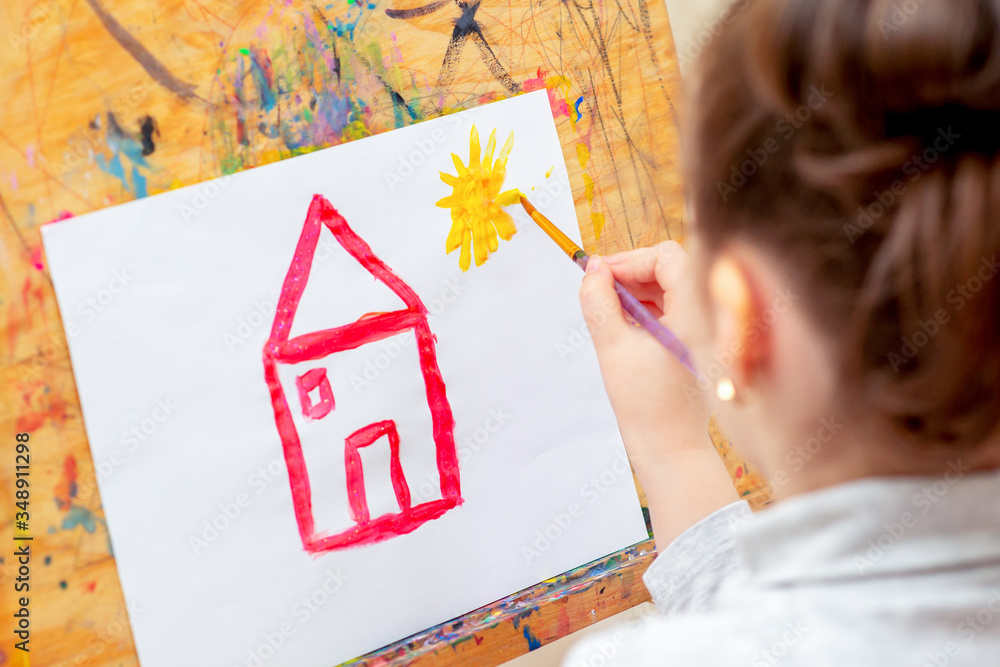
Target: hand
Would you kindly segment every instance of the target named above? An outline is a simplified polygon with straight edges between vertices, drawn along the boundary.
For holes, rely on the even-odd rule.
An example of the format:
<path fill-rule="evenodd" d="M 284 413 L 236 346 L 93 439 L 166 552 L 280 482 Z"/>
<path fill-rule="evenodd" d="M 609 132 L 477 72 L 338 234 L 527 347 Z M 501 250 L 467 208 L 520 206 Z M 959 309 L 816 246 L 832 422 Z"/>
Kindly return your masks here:
<path fill-rule="evenodd" d="M 708 436 L 709 407 L 703 392 L 690 372 L 648 332 L 629 323 L 613 288 L 615 278 L 680 338 L 690 344 L 694 317 L 690 259 L 678 243 L 667 242 L 652 247 L 605 257 L 592 256 L 580 292 L 581 305 L 598 357 L 604 382 L 635 472 L 646 493 L 658 541 L 670 540 L 699 519 L 737 499 L 733 485 Z"/>
<path fill-rule="evenodd" d="M 649 333 L 627 321 L 613 287 L 615 278 L 682 340 L 687 336 L 681 325 L 692 321 L 680 311 L 690 307 L 690 259 L 678 243 L 666 242 L 652 248 L 645 248 L 606 257 L 592 257 L 580 291 L 581 306 L 597 352 L 605 385 L 626 443 L 651 436 L 660 442 L 653 452 L 629 451 L 637 468 L 644 464 L 669 457 L 670 450 L 704 446 L 708 427 L 709 411 L 702 392 L 691 373 Z"/>

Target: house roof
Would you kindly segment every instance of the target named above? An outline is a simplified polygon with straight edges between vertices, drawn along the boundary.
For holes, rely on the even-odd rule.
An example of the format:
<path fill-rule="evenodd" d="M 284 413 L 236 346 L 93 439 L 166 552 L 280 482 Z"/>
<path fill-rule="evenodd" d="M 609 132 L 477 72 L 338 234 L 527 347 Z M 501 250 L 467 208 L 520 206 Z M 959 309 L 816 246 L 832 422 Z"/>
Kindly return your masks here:
<path fill-rule="evenodd" d="M 283 284 L 271 333 L 265 348 L 265 354 L 289 363 L 318 358 L 338 351 L 350 349 L 388 337 L 426 320 L 427 311 L 417 294 L 374 254 L 371 248 L 348 224 L 345 218 L 322 195 L 314 195 L 292 261 Z M 378 281 L 390 288 L 406 305 L 406 309 L 374 314 L 370 313 L 350 324 L 288 338 L 303 293 L 307 284 L 320 234 L 324 226 L 331 232 L 341 247 Z"/>

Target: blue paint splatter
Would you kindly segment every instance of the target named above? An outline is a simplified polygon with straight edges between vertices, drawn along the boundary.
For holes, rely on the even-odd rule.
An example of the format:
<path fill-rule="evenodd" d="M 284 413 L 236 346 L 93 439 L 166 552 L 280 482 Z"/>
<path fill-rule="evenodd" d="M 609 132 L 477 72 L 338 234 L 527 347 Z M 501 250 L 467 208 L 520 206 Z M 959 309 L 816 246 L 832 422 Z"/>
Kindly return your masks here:
<path fill-rule="evenodd" d="M 143 198 L 147 196 L 146 179 L 139 171 L 138 166 L 133 166 L 131 177 L 134 191 L 137 198 Z"/>
<path fill-rule="evenodd" d="M 107 144 L 113 154 L 109 161 L 103 154 L 96 155 L 95 160 L 100 169 L 119 180 L 126 191 L 134 193 L 137 198 L 146 197 L 148 193 L 146 181 L 146 177 L 140 172 L 139 167 L 150 167 L 142 152 L 141 144 L 124 132 L 113 115 L 109 113 L 107 117 Z M 127 177 L 126 167 L 122 159 L 123 154 L 132 165 Z M 71 492 L 71 497 L 75 497 L 75 492 Z"/>
<path fill-rule="evenodd" d="M 108 144 L 116 154 L 121 153 L 125 154 L 130 160 L 136 164 L 144 166 L 149 166 L 143 155 L 141 145 L 133 139 L 126 137 L 115 138 L 109 135 Z"/>
<path fill-rule="evenodd" d="M 357 16 L 352 18 L 348 17 L 347 21 L 342 20 L 340 17 L 336 17 L 333 23 L 329 26 L 332 31 L 336 33 L 338 37 L 343 37 L 346 35 L 352 42 L 354 39 L 354 32 L 363 17 L 364 13 L 364 9 L 359 6 Z"/>
<path fill-rule="evenodd" d="M 533 635 L 529 627 L 525 624 L 523 631 L 523 635 L 527 641 L 528 645 L 529 651 L 535 650 L 541 647 L 542 644 L 540 639 Z"/>
<path fill-rule="evenodd" d="M 582 114 L 580 110 L 580 106 L 583 101 L 584 97 L 580 96 L 575 103 L 574 108 L 576 115 L 576 123 L 582 118 Z"/>
<path fill-rule="evenodd" d="M 125 176 L 123 166 L 118 153 L 116 152 L 110 161 L 106 160 L 104 155 L 98 154 L 96 157 L 96 161 L 100 169 L 120 180 L 123 186 L 128 191 L 132 190 Z"/>
<path fill-rule="evenodd" d="M 518 613 L 512 620 L 513 625 L 515 629 L 518 629 L 522 620 L 526 619 L 534 613 L 538 611 L 538 607 L 536 606 L 523 611 Z"/>
<path fill-rule="evenodd" d="M 96 521 L 94 516 L 88 509 L 75 505 L 70 508 L 70 509 L 64 518 L 61 527 L 65 530 L 69 530 L 74 528 L 79 525 L 83 527 L 88 533 L 93 533 L 96 529 Z"/>
<path fill-rule="evenodd" d="M 110 113 L 107 116 L 107 144 L 116 155 L 120 153 L 125 155 L 133 162 L 144 167 L 149 166 L 142 151 L 142 147 L 140 143 L 126 133 L 119 124 L 114 114 Z"/>
<path fill-rule="evenodd" d="M 268 79 L 256 53 L 251 52 L 251 76 L 258 90 L 260 103 L 263 110 L 268 111 L 272 110 L 276 104 L 276 95 Z"/>

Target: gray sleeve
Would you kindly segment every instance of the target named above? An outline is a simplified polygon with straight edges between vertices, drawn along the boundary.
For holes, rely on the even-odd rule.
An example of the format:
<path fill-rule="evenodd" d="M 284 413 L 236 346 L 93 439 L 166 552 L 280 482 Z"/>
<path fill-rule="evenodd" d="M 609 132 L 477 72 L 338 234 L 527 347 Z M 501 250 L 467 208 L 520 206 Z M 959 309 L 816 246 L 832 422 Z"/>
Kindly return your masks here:
<path fill-rule="evenodd" d="M 742 566 L 736 547 L 734 537 L 741 527 L 753 519 L 753 515 L 747 502 L 739 501 L 716 511 L 684 532 L 659 554 L 644 575 L 643 579 L 657 608 L 665 615 L 674 615 L 703 612 L 713 609 L 719 587 Z"/>

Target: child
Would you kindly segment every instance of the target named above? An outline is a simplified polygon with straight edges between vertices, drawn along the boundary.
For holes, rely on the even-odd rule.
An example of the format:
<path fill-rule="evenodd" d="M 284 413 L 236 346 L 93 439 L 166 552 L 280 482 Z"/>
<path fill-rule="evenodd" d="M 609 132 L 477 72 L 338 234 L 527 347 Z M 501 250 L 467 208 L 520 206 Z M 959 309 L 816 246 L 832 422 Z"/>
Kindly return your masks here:
<path fill-rule="evenodd" d="M 645 490 L 660 555 L 644 576 L 653 600 L 664 616 L 585 641 L 567 658 L 567 666 L 790 665 L 912 666 L 1000 665 L 1000 260 L 1000 0 L 749 0 L 730 16 L 698 65 L 683 127 L 689 199 L 694 219 L 689 258 L 676 243 L 591 260 L 580 294 L 611 400 L 637 475 Z M 710 410 L 747 460 L 771 482 L 777 503 L 754 517 L 739 500 L 705 432 Z M 689 342 L 705 379 L 698 382 L 647 333 L 626 323 L 612 289 L 613 276 L 662 313 L 664 321 Z"/>

